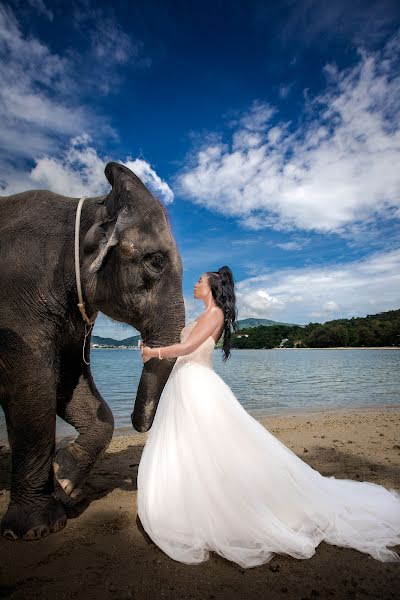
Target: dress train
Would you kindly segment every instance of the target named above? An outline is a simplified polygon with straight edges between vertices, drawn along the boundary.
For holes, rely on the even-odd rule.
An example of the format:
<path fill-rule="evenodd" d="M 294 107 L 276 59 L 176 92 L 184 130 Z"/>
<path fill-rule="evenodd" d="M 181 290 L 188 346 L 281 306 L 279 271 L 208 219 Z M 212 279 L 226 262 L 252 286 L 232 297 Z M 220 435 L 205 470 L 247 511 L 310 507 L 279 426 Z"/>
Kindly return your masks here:
<path fill-rule="evenodd" d="M 322 539 L 330 544 L 359 550 L 382 562 L 400 562 L 400 555 L 387 547 L 400 544 L 400 492 L 366 481 L 357 481 L 324 476 L 311 467 L 275 437 L 243 408 L 229 387 L 212 368 L 211 363 L 215 342 L 211 337 L 191 354 L 178 358 L 162 393 L 157 411 L 144 448 L 138 471 L 138 515 L 145 530 L 153 541 L 172 559 L 189 564 L 201 563 L 209 558 L 209 552 L 213 551 L 245 568 L 252 567 L 268 562 L 274 554 L 286 554 L 299 559 L 311 558 Z M 189 333 L 194 321 L 183 328 L 181 338 Z"/>

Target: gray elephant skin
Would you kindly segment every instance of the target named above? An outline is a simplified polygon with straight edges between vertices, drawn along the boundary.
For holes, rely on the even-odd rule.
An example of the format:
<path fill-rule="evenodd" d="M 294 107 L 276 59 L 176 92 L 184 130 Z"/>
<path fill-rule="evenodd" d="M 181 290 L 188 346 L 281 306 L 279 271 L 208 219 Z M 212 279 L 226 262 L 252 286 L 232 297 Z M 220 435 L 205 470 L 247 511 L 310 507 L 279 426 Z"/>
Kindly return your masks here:
<path fill-rule="evenodd" d="M 1 534 L 10 539 L 37 539 L 63 528 L 67 522 L 64 504 L 53 495 L 55 478 L 68 495 L 75 497 L 98 457 L 108 446 L 112 438 L 114 423 L 111 411 L 95 386 L 89 367 L 90 333 L 86 340 L 84 361 L 83 354 L 85 323 L 79 310 L 74 263 L 74 232 L 78 198 L 70 198 L 45 190 L 31 190 L 0 199 L 0 402 L 5 414 L 12 461 L 12 477 L 10 503 L 1 523 Z M 83 204 L 80 227 L 80 268 L 83 297 L 89 319 L 101 311 L 113 319 L 134 326 L 149 346 L 176 344 L 185 321 L 185 312 L 182 291 L 182 262 L 163 206 L 132 171 L 119 163 L 111 162 L 106 165 L 105 174 L 113 189 L 107 195 L 87 198 Z M 131 419 L 134 429 L 143 432 L 151 427 L 161 393 L 175 361 L 153 358 L 144 363 Z M 77 429 L 79 435 L 72 444 L 55 452 L 56 414 Z"/>

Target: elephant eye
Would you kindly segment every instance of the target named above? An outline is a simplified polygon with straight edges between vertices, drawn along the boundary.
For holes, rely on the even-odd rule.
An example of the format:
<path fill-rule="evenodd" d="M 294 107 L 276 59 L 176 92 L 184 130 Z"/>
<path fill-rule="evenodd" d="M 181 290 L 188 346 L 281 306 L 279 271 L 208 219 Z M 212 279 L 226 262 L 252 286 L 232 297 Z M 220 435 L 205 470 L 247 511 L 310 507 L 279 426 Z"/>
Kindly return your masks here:
<path fill-rule="evenodd" d="M 165 265 L 165 256 L 159 252 L 149 254 L 145 255 L 144 259 L 145 265 L 149 270 L 155 274 L 160 274 L 163 269 Z"/>

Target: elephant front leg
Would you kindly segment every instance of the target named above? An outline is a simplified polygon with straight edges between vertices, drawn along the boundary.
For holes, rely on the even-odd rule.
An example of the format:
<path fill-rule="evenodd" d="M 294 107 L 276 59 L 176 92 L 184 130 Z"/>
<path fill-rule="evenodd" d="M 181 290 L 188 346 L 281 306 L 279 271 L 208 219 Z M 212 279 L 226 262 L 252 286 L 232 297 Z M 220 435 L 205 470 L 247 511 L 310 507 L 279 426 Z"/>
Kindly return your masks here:
<path fill-rule="evenodd" d="M 52 465 L 55 446 L 55 397 L 54 390 L 43 389 L 42 385 L 27 382 L 24 386 L 18 384 L 16 397 L 8 400 L 3 406 L 6 418 L 12 461 L 12 473 L 11 496 L 9 506 L 1 522 L 1 534 L 12 540 L 20 539 L 33 540 L 46 536 L 63 528 L 67 522 L 64 505 L 53 496 L 54 486 Z M 40 376 L 45 382 L 46 374 L 41 371 Z"/>
<path fill-rule="evenodd" d="M 77 383 L 72 395 L 68 393 L 72 383 L 71 375 L 64 377 L 63 385 L 60 385 L 57 401 L 57 414 L 78 431 L 79 435 L 73 443 L 57 451 L 54 460 L 54 475 L 66 494 L 73 498 L 77 497 L 81 492 L 83 484 L 100 454 L 108 447 L 113 435 L 114 423 L 112 412 L 98 391 L 94 383 L 89 368 L 77 377 Z"/>

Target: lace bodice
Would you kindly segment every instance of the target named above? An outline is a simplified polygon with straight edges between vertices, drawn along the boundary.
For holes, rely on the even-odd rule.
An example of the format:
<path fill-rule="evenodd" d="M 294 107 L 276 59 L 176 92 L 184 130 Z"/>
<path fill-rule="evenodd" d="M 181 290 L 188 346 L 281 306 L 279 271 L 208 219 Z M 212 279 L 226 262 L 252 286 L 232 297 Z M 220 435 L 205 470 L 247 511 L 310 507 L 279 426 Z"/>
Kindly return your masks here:
<path fill-rule="evenodd" d="M 177 367 L 178 365 L 190 362 L 195 362 L 203 365 L 212 368 L 212 356 L 215 345 L 215 341 L 210 335 L 199 347 L 192 352 L 186 355 L 177 357 L 174 367 Z M 180 341 L 182 342 L 186 340 L 189 335 L 191 330 L 196 326 L 198 320 L 194 320 L 183 327 L 180 334 Z"/>

